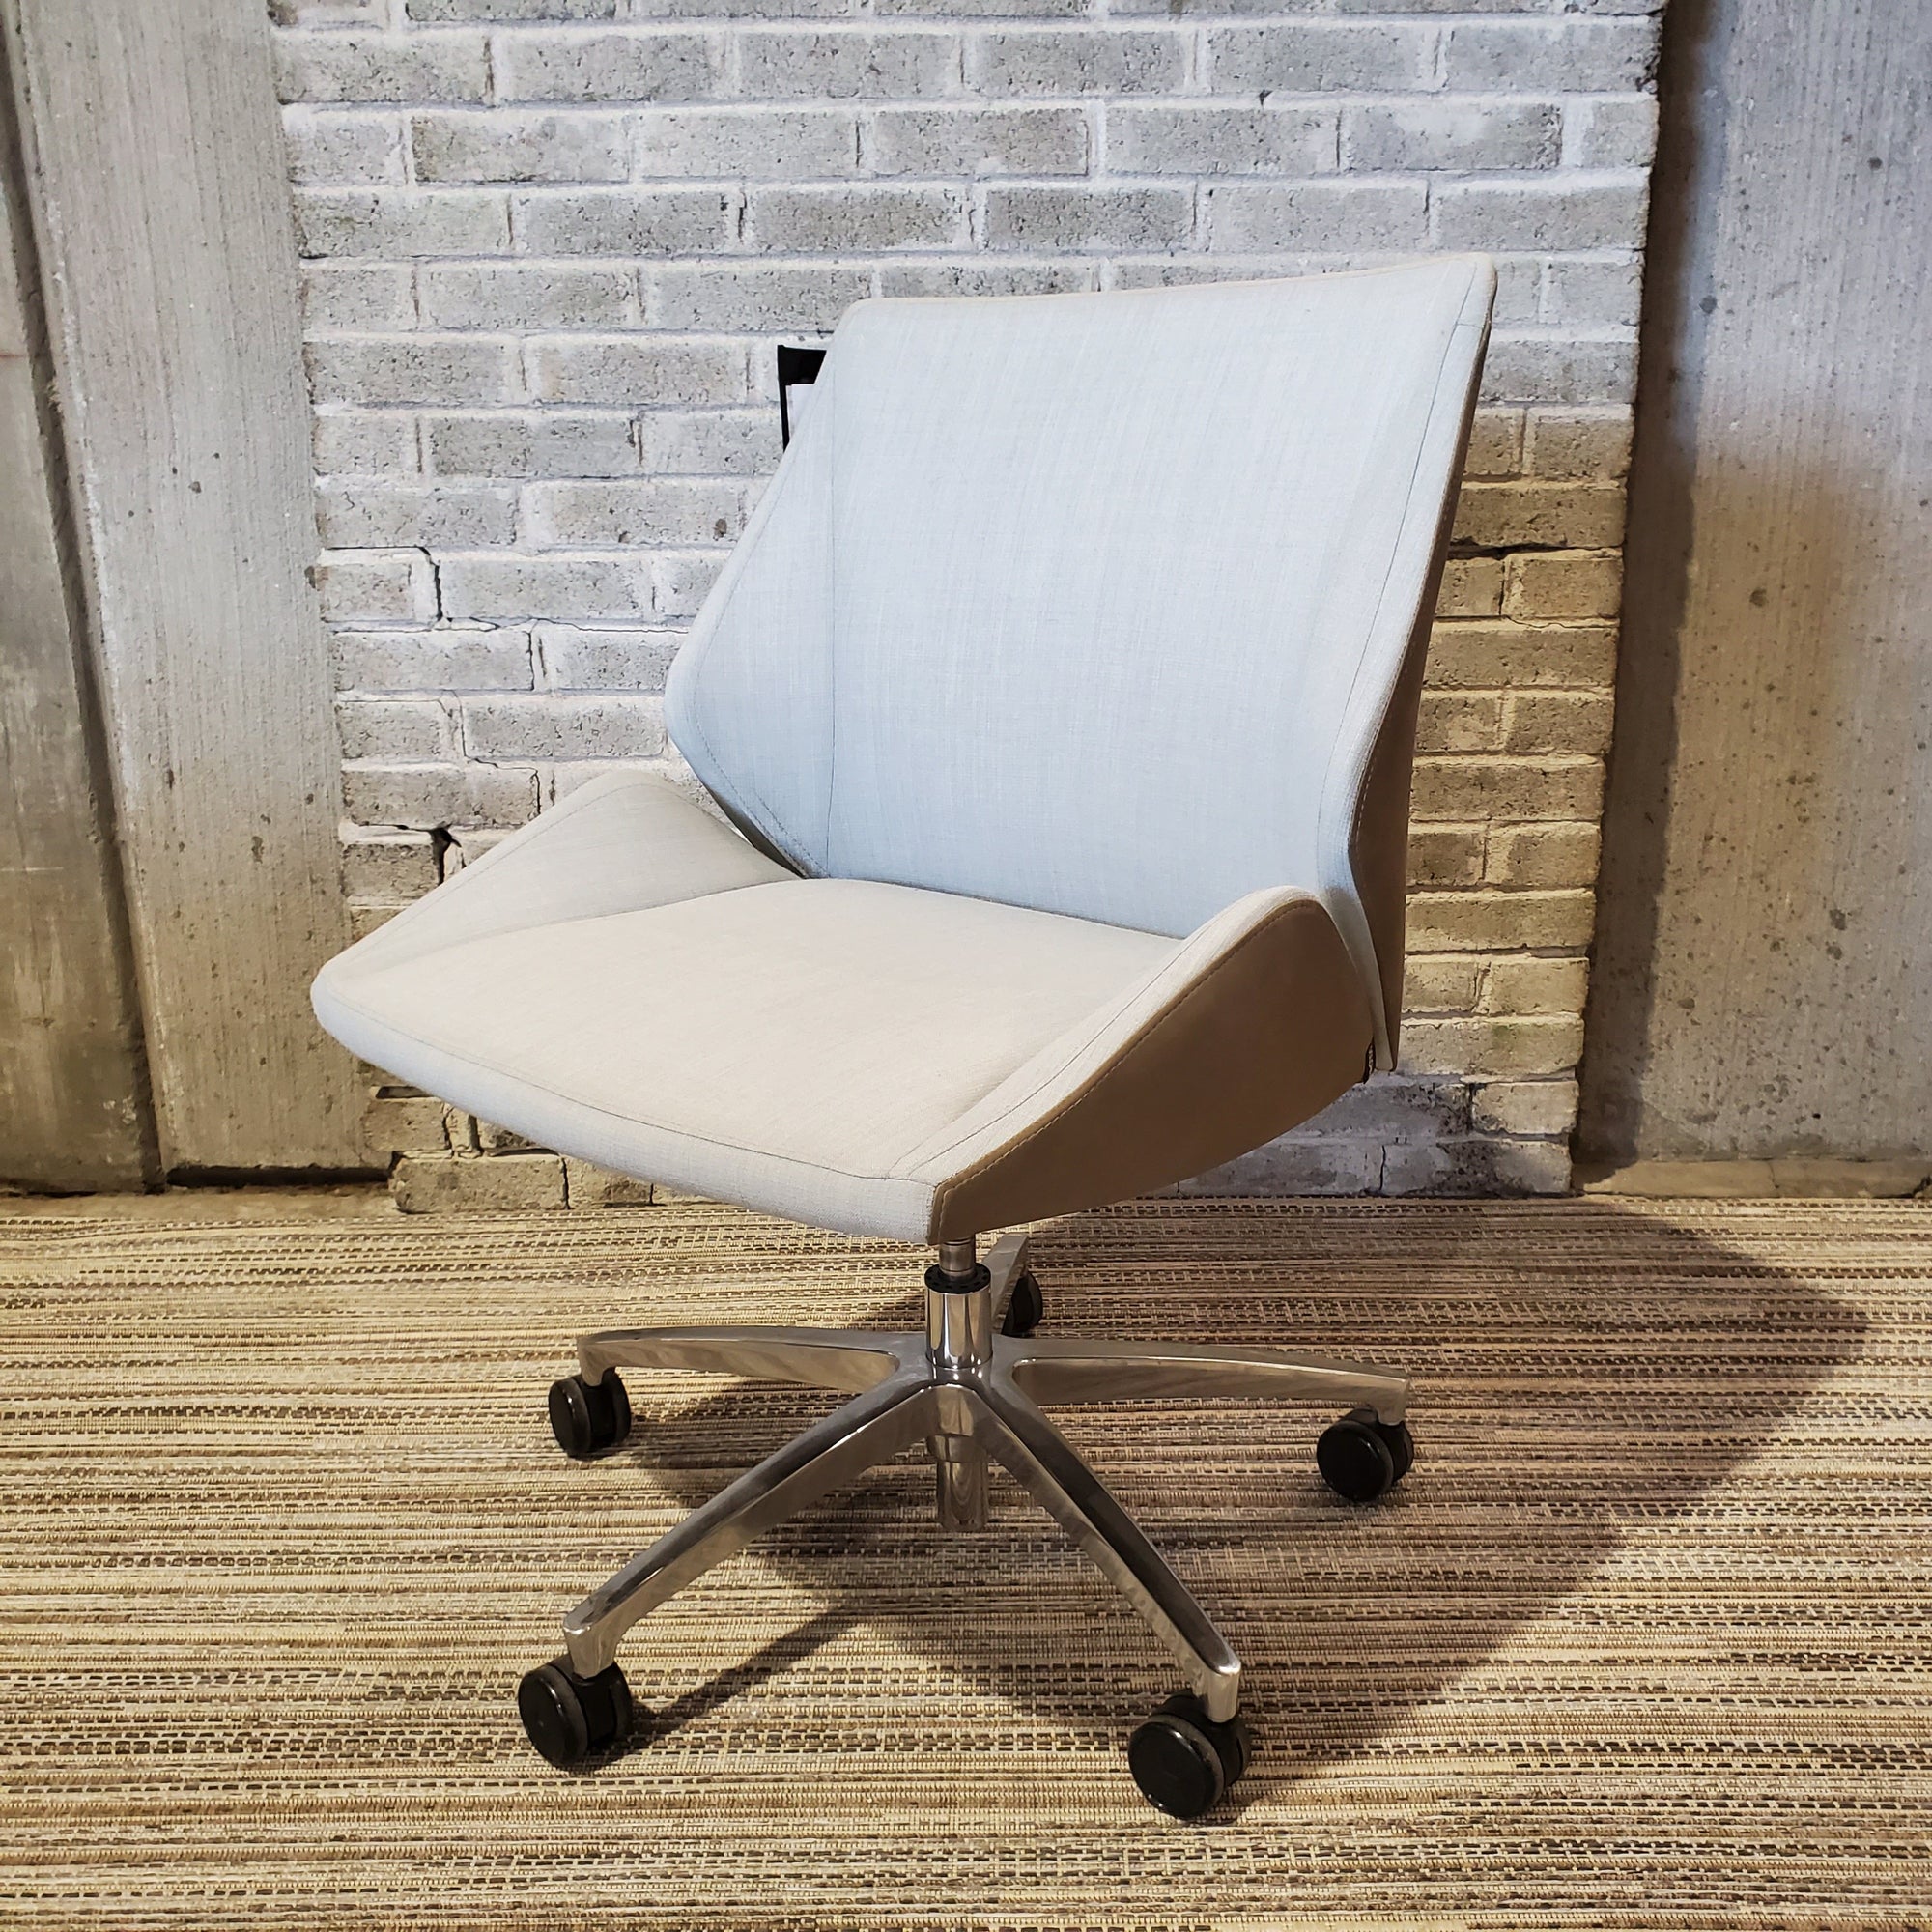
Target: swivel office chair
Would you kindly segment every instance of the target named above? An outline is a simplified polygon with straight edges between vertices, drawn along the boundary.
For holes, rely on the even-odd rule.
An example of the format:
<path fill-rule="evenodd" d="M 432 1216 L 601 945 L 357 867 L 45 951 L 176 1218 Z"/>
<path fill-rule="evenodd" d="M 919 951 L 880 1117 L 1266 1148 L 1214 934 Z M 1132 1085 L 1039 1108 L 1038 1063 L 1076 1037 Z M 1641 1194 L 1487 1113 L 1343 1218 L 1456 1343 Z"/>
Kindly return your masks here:
<path fill-rule="evenodd" d="M 632 1364 L 791 1380 L 851 1398 L 628 1564 L 565 1617 L 565 1654 L 524 1679 L 519 1707 L 536 1748 L 565 1766 L 621 1745 L 637 1720 L 616 1650 L 639 1618 L 759 1533 L 911 1445 L 930 1444 L 942 1525 L 985 1523 L 989 1458 L 1004 1465 L 1074 1536 L 1177 1657 L 1188 1687 L 1132 1734 L 1129 1767 L 1153 1803 L 1187 1817 L 1207 1809 L 1244 1768 L 1239 1662 L 1212 1623 L 1041 1409 L 1165 1395 L 1312 1398 L 1350 1409 L 1319 1442 L 1320 1470 L 1345 1496 L 1373 1499 L 1407 1468 L 1406 1380 L 1394 1371 L 1255 1349 L 1034 1337 L 1043 1307 L 1021 1232 L 980 1237 L 1175 1182 L 1240 1154 L 1312 1115 L 1394 1055 L 1402 979 L 1407 794 L 1422 662 L 1494 296 L 1489 261 L 1466 256 L 1300 280 L 1041 298 L 861 301 L 838 327 L 803 424 L 671 670 L 670 734 L 735 831 L 661 778 L 625 772 L 591 782 L 328 965 L 314 988 L 322 1022 L 363 1058 L 553 1150 L 832 1230 L 934 1244 L 923 1334 L 684 1326 L 590 1334 L 550 1400 L 558 1443 L 576 1457 L 614 1447 L 631 1422 L 619 1370 Z"/>

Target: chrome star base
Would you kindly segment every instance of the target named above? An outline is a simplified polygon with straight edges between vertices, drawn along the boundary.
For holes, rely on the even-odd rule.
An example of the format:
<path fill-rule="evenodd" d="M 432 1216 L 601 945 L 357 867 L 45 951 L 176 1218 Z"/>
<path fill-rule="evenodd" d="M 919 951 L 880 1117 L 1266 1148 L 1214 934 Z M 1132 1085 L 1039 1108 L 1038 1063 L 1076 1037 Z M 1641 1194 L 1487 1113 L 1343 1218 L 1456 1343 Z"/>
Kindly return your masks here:
<path fill-rule="evenodd" d="M 519 1702 L 533 1744 L 554 1762 L 571 1765 L 620 1745 L 636 1720 L 615 1655 L 631 1626 L 697 1577 L 809 1505 L 923 1439 L 935 1463 L 938 1521 L 950 1531 L 986 1527 L 989 1463 L 1001 1463 L 1082 1547 L 1177 1659 L 1192 1695 L 1170 1701 L 1136 1732 L 1128 1755 L 1138 1782 L 1153 1803 L 1181 1816 L 1199 1815 L 1241 1774 L 1247 1743 L 1237 1719 L 1242 1665 L 1206 1612 L 1045 1413 L 1055 1405 L 1202 1397 L 1317 1400 L 1351 1409 L 1321 1438 L 1317 1461 L 1333 1489 L 1358 1502 L 1383 1494 L 1408 1467 L 1407 1378 L 1386 1369 L 1252 1347 L 1044 1339 L 1026 1333 L 1041 1308 L 1023 1236 L 1004 1236 L 980 1263 L 972 1240 L 946 1243 L 928 1275 L 923 1334 L 711 1325 L 603 1331 L 578 1343 L 579 1375 L 555 1384 L 550 1407 L 560 1444 L 580 1457 L 613 1447 L 629 1430 L 630 1406 L 614 1370 L 631 1367 L 733 1375 L 841 1391 L 849 1401 L 740 1477 L 585 1598 L 564 1619 L 565 1655 L 526 1678 Z"/>

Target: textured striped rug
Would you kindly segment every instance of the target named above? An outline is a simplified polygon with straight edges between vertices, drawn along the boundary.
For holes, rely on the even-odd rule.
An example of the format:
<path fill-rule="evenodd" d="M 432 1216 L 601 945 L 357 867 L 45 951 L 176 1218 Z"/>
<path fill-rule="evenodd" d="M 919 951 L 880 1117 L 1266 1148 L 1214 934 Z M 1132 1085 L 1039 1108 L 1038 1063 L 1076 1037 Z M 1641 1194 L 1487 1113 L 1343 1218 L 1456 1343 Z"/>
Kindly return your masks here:
<path fill-rule="evenodd" d="M 647 1746 L 592 1775 L 554 1775 L 521 1742 L 511 1693 L 579 1592 L 830 1401 L 796 1392 L 630 1375 L 639 1424 L 616 1460 L 577 1467 L 551 1446 L 542 1399 L 576 1329 L 623 1321 L 745 1320 L 903 1326 L 915 1316 L 918 1257 L 699 1206 L 544 1218 L 161 1227 L 54 1219 L 0 1223 L 0 1917 L 37 1927 L 863 1927 L 1918 1926 L 1932 1924 L 1932 1213 L 1912 1204 L 1159 1203 L 1060 1223 L 1038 1242 L 1052 1331 L 1291 1342 L 1406 1363 L 1417 1374 L 1417 1468 L 1393 1499 L 1359 1513 L 1328 1497 L 1312 1466 L 1318 1413 L 1184 1405 L 1067 1412 L 1067 1424 L 1247 1660 L 1259 1757 L 1225 1814 L 1189 1828 L 1149 1811 L 1125 1773 L 1123 1736 L 1178 1681 L 1143 1630 L 1003 1477 L 990 1532 L 942 1540 L 930 1520 L 928 1470 L 900 1463 L 712 1575 L 634 1632 L 624 1661 L 655 1720 Z"/>

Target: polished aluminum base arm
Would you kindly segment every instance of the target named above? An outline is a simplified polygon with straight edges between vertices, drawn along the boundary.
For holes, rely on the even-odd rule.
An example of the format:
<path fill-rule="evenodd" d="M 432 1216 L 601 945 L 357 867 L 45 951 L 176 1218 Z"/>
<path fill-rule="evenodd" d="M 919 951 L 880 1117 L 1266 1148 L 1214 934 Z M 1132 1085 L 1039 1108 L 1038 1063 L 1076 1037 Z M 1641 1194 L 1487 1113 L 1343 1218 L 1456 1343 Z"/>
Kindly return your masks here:
<path fill-rule="evenodd" d="M 1034 1401 L 1045 1405 L 1141 1400 L 1215 1398 L 1317 1401 L 1374 1408 L 1379 1421 L 1393 1425 L 1405 1419 L 1409 1389 L 1405 1376 L 1348 1360 L 1293 1356 L 1283 1351 L 1259 1347 L 1068 1340 L 1027 1340 L 1003 1361 L 1006 1373 Z"/>
<path fill-rule="evenodd" d="M 1186 1398 L 1305 1399 L 1369 1408 L 1387 1426 L 1403 1421 L 1409 1392 L 1406 1377 L 1382 1368 L 1254 1347 L 1015 1338 L 996 1332 L 1027 1253 L 1025 1236 L 1008 1236 L 988 1252 L 980 1278 L 969 1243 L 949 1243 L 928 1285 L 925 1333 L 701 1326 L 610 1331 L 582 1338 L 577 1349 L 582 1379 L 596 1384 L 609 1369 L 634 1367 L 730 1374 L 838 1391 L 852 1399 L 735 1481 L 575 1607 L 563 1625 L 572 1666 L 589 1676 L 611 1662 L 624 1633 L 654 1606 L 770 1528 L 924 1438 L 935 1462 L 939 1522 L 951 1529 L 981 1529 L 987 1522 L 989 1459 L 1004 1465 L 1072 1536 L 1176 1657 L 1211 1719 L 1228 1721 L 1238 1708 L 1241 1664 L 1204 1610 L 1038 1405 Z"/>
<path fill-rule="evenodd" d="M 742 1475 L 617 1573 L 568 1614 L 562 1627 L 573 1667 L 589 1677 L 611 1663 L 624 1633 L 644 1614 L 763 1533 L 913 1444 L 931 1430 L 936 1401 L 930 1383 L 914 1377 L 894 1377 L 847 1403 Z"/>
<path fill-rule="evenodd" d="M 997 1372 L 974 1396 L 984 1411 L 975 1420 L 987 1449 L 1070 1535 L 1179 1661 L 1191 1688 L 1215 1721 L 1231 1720 L 1238 1709 L 1241 1664 L 1208 1614 L 1090 1467 L 1043 1413 Z"/>
<path fill-rule="evenodd" d="M 917 1367 L 923 1359 L 923 1347 L 909 1353 L 904 1346 L 914 1338 L 852 1331 L 743 1326 L 691 1326 L 607 1331 L 579 1339 L 579 1369 L 586 1383 L 601 1383 L 606 1369 L 631 1367 L 728 1375 L 857 1394 L 870 1389 L 901 1368 Z"/>

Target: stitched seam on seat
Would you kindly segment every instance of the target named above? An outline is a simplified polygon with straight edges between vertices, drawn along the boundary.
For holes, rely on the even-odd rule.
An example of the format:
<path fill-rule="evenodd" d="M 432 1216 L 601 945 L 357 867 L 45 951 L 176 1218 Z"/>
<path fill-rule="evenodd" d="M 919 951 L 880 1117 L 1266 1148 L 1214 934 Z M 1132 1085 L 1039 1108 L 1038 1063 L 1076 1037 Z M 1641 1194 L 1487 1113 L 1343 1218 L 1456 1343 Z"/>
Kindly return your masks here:
<path fill-rule="evenodd" d="M 463 867 L 456 879 L 446 883 L 452 887 L 486 876 L 491 867 L 541 842 L 538 833 L 549 834 L 582 810 L 607 797 L 614 797 L 622 790 L 643 786 L 670 789 L 668 781 L 651 773 L 623 773 L 624 782 L 612 785 L 604 793 L 594 793 L 587 787 L 574 793 L 528 823 L 531 836 L 524 844 L 512 845 L 508 839 Z M 430 912 L 437 894 L 432 891 L 391 918 L 366 939 L 384 933 L 408 931 Z M 357 949 L 352 946 L 327 963 L 332 965 Z"/>
<path fill-rule="evenodd" d="M 998 1114 L 974 1132 L 989 1131 L 1021 1111 L 1061 1074 L 1070 1063 L 1090 1048 L 1163 978 L 1182 968 L 1187 950 L 1185 942 L 1178 952 L 1094 1015 L 1088 1016 L 1088 1031 L 1023 1094 L 1018 1096 Z M 956 1133 L 928 1153 L 924 1142 L 895 1172 L 910 1173 L 928 1166 L 974 1135 L 970 1133 Z M 1210 953 L 1209 960 L 1201 977 L 1211 971 L 1218 955 Z M 1194 978 L 1182 981 L 1182 989 L 1197 982 Z M 1296 892 L 1301 896 L 1312 896 L 1294 889 L 1283 889 Z M 1262 924 L 1273 914 L 1263 914 Z"/>
<path fill-rule="evenodd" d="M 968 1140 L 995 1128 L 1022 1111 L 1060 1076 L 1072 1062 L 1095 1043 L 1164 975 L 1179 967 L 1185 949 L 1094 1019 L 1089 1031 L 1023 1094 L 1018 1096 L 997 1115 L 969 1133 L 957 1133 L 927 1153 L 923 1145 L 893 1172 L 910 1177 L 916 1170 L 926 1168 Z M 1206 983 L 1229 958 L 1282 913 L 1296 904 L 1321 902 L 1315 895 L 1297 888 L 1286 889 L 1295 895 L 1275 904 L 1225 949 L 1211 956 L 1204 970 L 1185 980 L 1167 1003 L 1155 1011 L 1124 1043 L 1121 1053 L 1124 1054 L 1191 990 Z M 1041 1124 L 1057 1117 L 1077 1094 L 1043 1119 Z M 1116 1064 L 1118 1055 L 1104 1065 Z"/>
<path fill-rule="evenodd" d="M 1136 1031 L 1129 1040 L 1059 1103 L 1021 1133 L 995 1148 L 971 1166 L 934 1184 L 934 1223 L 942 1217 L 942 1210 L 951 1194 L 996 1164 L 1010 1157 L 1068 1114 L 1103 1080 L 1126 1064 L 1158 1027 L 1191 995 L 1207 988 L 1221 971 L 1281 918 L 1300 905 L 1321 906 L 1321 900 L 1304 895 L 1277 906 L 1226 950 L 1199 977 L 1178 990 L 1174 997 Z"/>
<path fill-rule="evenodd" d="M 552 1088 L 542 1082 L 462 1052 L 428 1034 L 403 1034 L 372 1010 L 337 991 L 333 996 L 339 1004 L 396 1038 L 425 1045 L 497 1077 L 511 1080 L 571 1106 L 580 1107 L 612 1122 L 637 1126 L 810 1172 L 831 1174 L 854 1180 L 880 1182 L 902 1182 L 913 1187 L 927 1185 L 896 1172 L 882 1174 L 864 1173 L 782 1154 L 631 1115 L 622 1115 Z"/>
<path fill-rule="evenodd" d="M 442 958 L 457 952 L 539 929 L 561 931 L 578 925 L 653 913 L 741 891 L 810 882 L 790 877 L 709 888 L 685 895 L 682 898 L 664 900 L 645 905 L 563 917 L 541 917 L 529 923 L 498 928 L 451 941 L 448 945 L 412 956 L 392 966 L 378 966 L 371 971 L 380 974 L 419 964 L 430 958 Z"/>

